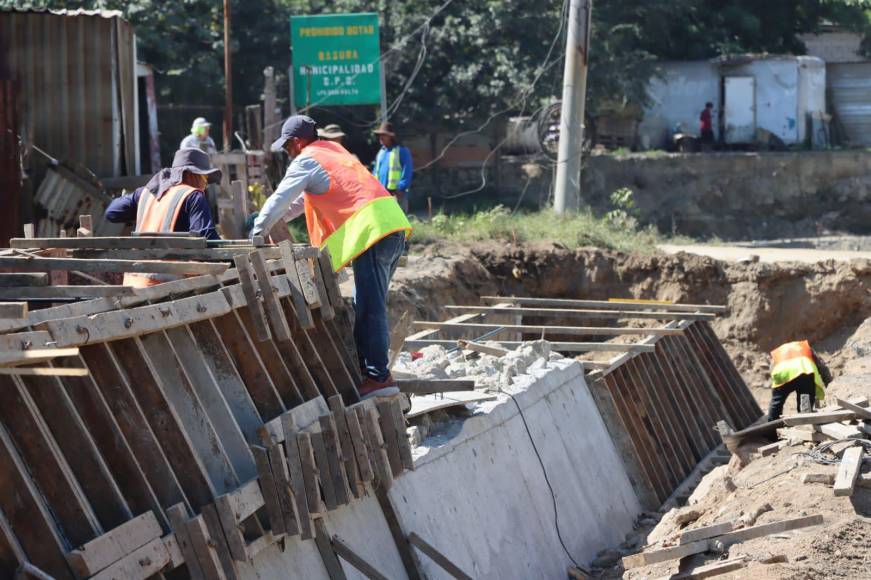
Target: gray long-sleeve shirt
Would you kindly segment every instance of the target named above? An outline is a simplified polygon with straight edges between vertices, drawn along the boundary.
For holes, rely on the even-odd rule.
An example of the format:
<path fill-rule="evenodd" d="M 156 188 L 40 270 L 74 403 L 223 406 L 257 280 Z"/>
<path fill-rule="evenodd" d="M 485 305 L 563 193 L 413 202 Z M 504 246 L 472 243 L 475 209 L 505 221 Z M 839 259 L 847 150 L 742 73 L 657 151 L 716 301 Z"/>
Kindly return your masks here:
<path fill-rule="evenodd" d="M 313 158 L 309 156 L 302 155 L 296 157 L 291 163 L 276 190 L 266 201 L 260 211 L 253 225 L 251 235 L 262 235 L 269 232 L 275 224 L 281 220 L 290 221 L 301 215 L 304 211 L 304 192 L 314 195 L 325 194 L 330 189 L 330 177 L 326 170 Z"/>

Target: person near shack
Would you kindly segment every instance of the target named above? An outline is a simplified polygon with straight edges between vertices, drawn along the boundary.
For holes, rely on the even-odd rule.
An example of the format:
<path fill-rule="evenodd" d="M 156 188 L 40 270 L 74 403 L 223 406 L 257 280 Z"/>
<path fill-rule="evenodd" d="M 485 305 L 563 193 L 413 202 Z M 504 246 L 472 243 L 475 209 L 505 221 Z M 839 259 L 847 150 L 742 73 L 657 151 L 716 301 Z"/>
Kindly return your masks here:
<path fill-rule="evenodd" d="M 700 125 L 701 143 L 709 145 L 713 144 L 715 139 L 713 129 L 713 121 L 712 117 L 713 109 L 713 103 L 707 102 L 704 109 L 700 115 Z"/>
<path fill-rule="evenodd" d="M 294 219 L 304 214 L 310 241 L 313 246 L 328 249 L 334 270 L 339 270 L 350 263 L 354 273 L 354 333 L 363 380 L 358 389 L 361 398 L 389 396 L 399 393 L 388 366 L 389 330 L 386 304 L 388 287 L 404 249 L 406 237 L 411 234 L 411 225 L 397 202 L 357 158 L 337 143 L 318 139 L 315 120 L 303 115 L 295 115 L 285 121 L 280 137 L 271 146 L 272 151 L 285 151 L 292 160 L 282 181 L 264 204 L 253 225 L 251 236 L 263 235 L 282 219 Z"/>
<path fill-rule="evenodd" d="M 413 170 L 412 156 L 409 149 L 399 144 L 392 124 L 384 122 L 374 133 L 378 137 L 382 146 L 377 155 L 375 162 L 374 174 L 387 191 L 396 198 L 404 212 L 408 213 L 409 207 L 408 195 L 412 180 Z"/>
<path fill-rule="evenodd" d="M 135 225 L 135 231 L 141 233 L 184 232 L 196 237 L 205 237 L 209 239 L 219 239 L 204 190 L 208 184 L 220 182 L 221 170 L 210 166 L 208 154 L 197 148 L 184 148 L 176 151 L 171 168 L 163 169 L 151 178 L 147 184 L 131 193 L 114 199 L 105 210 L 105 218 L 112 223 L 125 223 Z M 124 277 L 124 285 L 143 288 L 180 278 L 165 274 L 126 273 Z"/>
<path fill-rule="evenodd" d="M 813 350 L 807 340 L 786 343 L 771 351 L 771 360 L 772 394 L 768 414 L 768 420 L 773 421 L 779 418 L 782 414 L 785 403 L 790 394 L 795 392 L 797 400 L 797 411 L 801 412 L 801 396 L 807 394 L 812 411 L 815 400 L 822 401 L 825 396 L 825 388 L 833 379 L 826 364 Z"/>
<path fill-rule="evenodd" d="M 213 140 L 209 135 L 211 125 L 204 117 L 198 117 L 193 121 L 190 134 L 183 139 L 180 144 L 179 149 L 190 148 L 198 148 L 210 155 L 217 153 L 216 145 Z"/>

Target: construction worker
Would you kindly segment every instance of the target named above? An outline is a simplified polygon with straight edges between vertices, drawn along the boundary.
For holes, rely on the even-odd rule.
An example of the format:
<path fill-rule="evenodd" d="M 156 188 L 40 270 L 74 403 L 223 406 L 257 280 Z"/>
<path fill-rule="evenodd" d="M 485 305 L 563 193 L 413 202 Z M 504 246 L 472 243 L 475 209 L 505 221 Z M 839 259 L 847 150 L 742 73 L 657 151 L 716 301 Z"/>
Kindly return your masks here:
<path fill-rule="evenodd" d="M 792 392 L 796 392 L 797 408 L 801 412 L 801 395 L 808 395 L 812 410 L 815 400 L 823 401 L 825 394 L 825 387 L 833 380 L 827 365 L 816 355 L 807 340 L 785 343 L 771 352 L 771 373 L 773 390 L 767 419 L 772 422 L 780 417 L 786 400 Z"/>
<path fill-rule="evenodd" d="M 392 124 L 384 122 L 374 133 L 378 137 L 382 146 L 376 157 L 374 174 L 385 188 L 396 198 L 403 210 L 407 213 L 409 206 L 408 195 L 412 180 L 413 170 L 412 156 L 408 148 L 399 145 Z"/>
<path fill-rule="evenodd" d="M 364 379 L 358 390 L 362 398 L 393 395 L 399 392 L 388 368 L 389 333 L 386 303 L 388 287 L 411 230 L 408 220 L 396 201 L 352 154 L 337 143 L 317 139 L 316 122 L 308 116 L 298 115 L 289 118 L 283 125 L 281 135 L 272 145 L 272 151 L 286 151 L 292 160 L 282 181 L 263 206 L 253 225 L 251 236 L 267 233 L 280 219 L 294 219 L 304 213 L 312 246 L 328 248 L 336 271 L 352 262 L 355 286 L 355 316 L 354 331 L 360 364 Z"/>
<path fill-rule="evenodd" d="M 318 128 L 317 132 L 320 139 L 334 142 L 339 144 L 343 144 L 343 140 L 346 135 L 338 124 L 330 124 L 322 128 Z"/>
<path fill-rule="evenodd" d="M 210 155 L 217 153 L 215 143 L 209 135 L 211 125 L 204 117 L 198 117 L 193 121 L 191 129 L 191 134 L 185 137 L 180 144 L 179 149 L 190 148 L 198 148 Z"/>
<path fill-rule="evenodd" d="M 220 182 L 221 170 L 211 167 L 208 155 L 198 148 L 182 148 L 175 153 L 172 167 L 161 170 L 143 187 L 137 189 L 132 193 L 114 199 L 105 211 L 105 217 L 109 222 L 135 224 L 136 232 L 188 232 L 193 236 L 219 240 L 204 191 L 208 183 Z M 124 277 L 124 285 L 142 288 L 179 278 L 172 275 L 127 273 Z"/>

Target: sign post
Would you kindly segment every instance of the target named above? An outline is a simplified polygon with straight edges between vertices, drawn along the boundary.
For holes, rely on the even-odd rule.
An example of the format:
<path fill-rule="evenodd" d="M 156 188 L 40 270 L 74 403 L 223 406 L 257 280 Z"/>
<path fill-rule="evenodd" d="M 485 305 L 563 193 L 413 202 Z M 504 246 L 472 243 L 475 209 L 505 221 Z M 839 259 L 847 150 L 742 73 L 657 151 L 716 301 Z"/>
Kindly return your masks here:
<path fill-rule="evenodd" d="M 316 106 L 351 105 L 382 105 L 382 116 L 386 113 L 382 96 L 382 90 L 378 15 L 374 13 L 338 14 L 291 17 L 291 47 L 293 52 L 292 65 L 293 108 L 308 108 Z"/>

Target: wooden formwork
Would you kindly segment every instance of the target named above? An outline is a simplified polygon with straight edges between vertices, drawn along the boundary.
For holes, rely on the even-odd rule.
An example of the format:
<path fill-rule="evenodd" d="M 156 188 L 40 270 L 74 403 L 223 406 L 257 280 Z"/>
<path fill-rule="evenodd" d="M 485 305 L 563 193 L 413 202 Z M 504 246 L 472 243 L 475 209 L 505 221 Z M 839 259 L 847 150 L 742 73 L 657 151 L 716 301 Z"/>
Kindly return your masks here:
<path fill-rule="evenodd" d="M 515 348 L 519 343 L 498 338 L 505 333 L 518 333 L 525 337 L 560 337 L 550 348 L 568 354 L 611 351 L 623 353 L 606 362 L 583 361 L 590 390 L 625 465 L 639 499 L 647 509 L 657 509 L 722 441 L 714 428 L 721 419 L 737 430 L 755 423 L 763 413 L 708 322 L 726 310 L 723 306 L 663 303 L 626 300 L 603 301 L 490 296 L 482 299 L 489 306 L 454 306 L 446 308 L 461 315 L 444 322 L 414 321 L 419 331 L 406 339 L 407 348 L 419 348 L 431 345 L 453 346 L 497 355 L 507 353 L 501 347 Z M 565 326 L 568 320 L 600 321 L 660 320 L 668 322 L 658 327 L 604 326 Z M 478 340 L 499 343 L 499 347 L 460 340 L 437 338 L 442 331 L 479 336 Z M 611 342 L 612 337 L 636 335 L 638 340 L 622 343 Z M 531 317 L 564 323 L 542 325 L 525 322 Z M 515 317 L 512 323 L 502 323 L 506 316 Z M 605 337 L 598 342 L 589 342 L 594 337 Z"/>
<path fill-rule="evenodd" d="M 234 259 L 237 268 L 217 267 L 224 272 L 186 278 L 137 291 L 33 311 L 25 319 L 0 321 L 4 360 L 14 374 L 0 375 L 0 578 L 11 577 L 23 566 L 34 566 L 56 578 L 145 578 L 181 567 L 193 578 L 236 578 L 235 562 L 249 561 L 264 548 L 286 536 L 315 537 L 313 520 L 378 487 L 385 490 L 413 461 L 398 400 L 360 402 L 356 388 L 360 380 L 349 317 L 326 254 L 312 248 L 287 244 L 259 249 L 226 245 L 217 251 L 218 260 Z M 73 355 L 41 361 L 43 374 L 29 375 L 35 349 Z M 88 242 L 45 241 L 16 244 L 60 245 L 84 252 Z M 77 269 L 101 260 L 66 258 L 62 268 Z M 185 251 L 183 242 L 164 242 L 163 256 Z M 81 376 L 62 376 L 67 368 L 85 369 Z M 122 252 L 144 252 L 145 240 Z M 98 238 L 87 251 L 100 252 Z M 5 255 L 8 261 L 25 252 Z M 170 261 L 153 266 L 165 270 Z M 204 260 L 209 251 L 196 250 Z"/>

